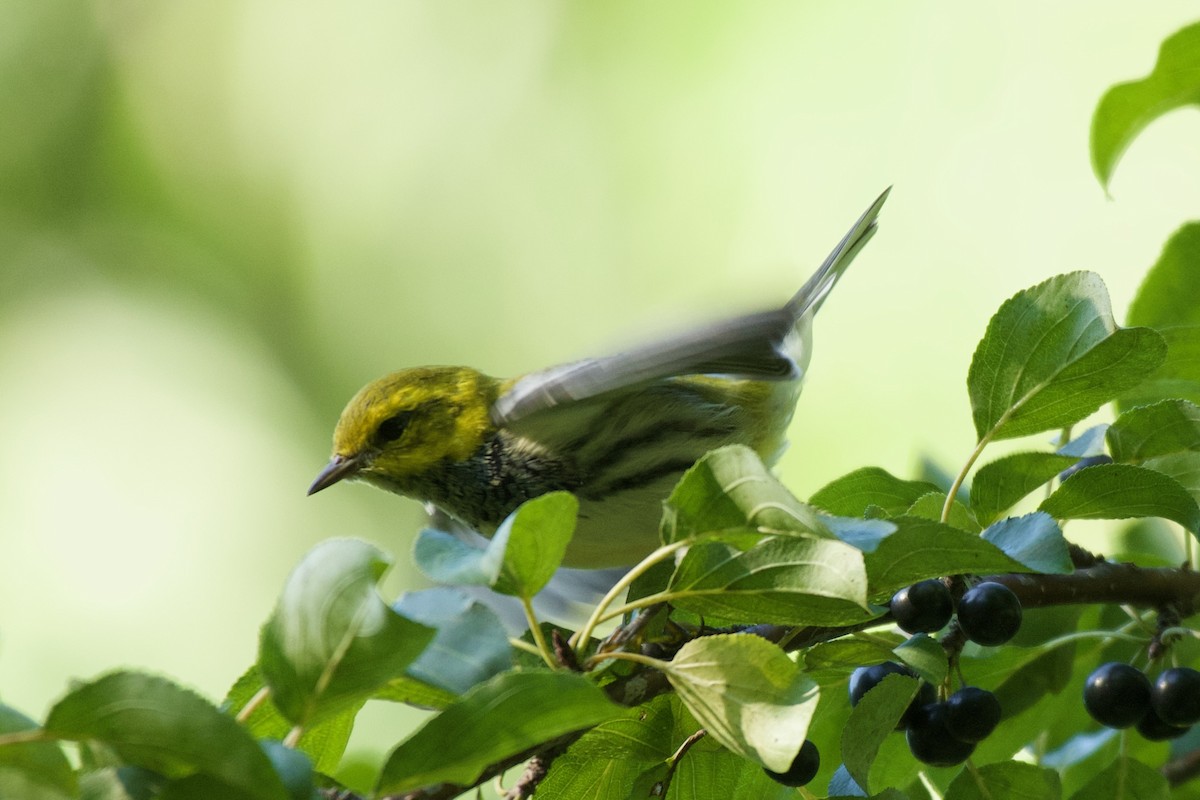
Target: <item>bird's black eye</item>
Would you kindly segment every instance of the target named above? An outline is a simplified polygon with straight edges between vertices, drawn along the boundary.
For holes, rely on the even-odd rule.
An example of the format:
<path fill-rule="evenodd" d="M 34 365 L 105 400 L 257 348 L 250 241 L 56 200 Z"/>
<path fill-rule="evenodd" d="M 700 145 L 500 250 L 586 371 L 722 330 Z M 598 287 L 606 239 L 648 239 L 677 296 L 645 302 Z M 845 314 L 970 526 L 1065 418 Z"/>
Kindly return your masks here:
<path fill-rule="evenodd" d="M 396 414 L 384 420 L 378 427 L 374 437 L 376 445 L 383 445 L 395 441 L 402 436 L 412 417 L 412 411 L 404 411 Z"/>

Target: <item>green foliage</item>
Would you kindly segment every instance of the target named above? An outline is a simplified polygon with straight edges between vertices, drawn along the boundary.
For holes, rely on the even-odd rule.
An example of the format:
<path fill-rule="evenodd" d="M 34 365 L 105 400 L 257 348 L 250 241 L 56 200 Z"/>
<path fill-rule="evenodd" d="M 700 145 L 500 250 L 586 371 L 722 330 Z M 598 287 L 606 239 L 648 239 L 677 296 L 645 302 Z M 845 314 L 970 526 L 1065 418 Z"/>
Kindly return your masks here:
<path fill-rule="evenodd" d="M 1190 224 L 1174 235 L 1138 292 L 1126 328 L 1117 325 L 1103 281 L 1088 271 L 1060 275 L 1013 295 L 989 321 L 966 376 L 976 449 L 952 478 L 908 479 L 868 466 L 834 479 L 805 502 L 794 496 L 747 447 L 723 447 L 695 463 L 665 500 L 660 548 L 632 571 L 630 600 L 608 597 L 571 643 L 546 643 L 534 599 L 554 577 L 574 530 L 579 503 L 566 492 L 549 493 L 520 506 L 481 548 L 443 531 L 423 531 L 415 547 L 415 563 L 441 586 L 385 600 L 378 584 L 391 559 L 374 547 L 348 538 L 321 543 L 292 571 L 262 632 L 258 659 L 233 686 L 221 708 L 164 678 L 133 671 L 116 672 L 72 687 L 41 723 L 0 706 L 0 796 L 26 798 L 308 800 L 315 784 L 331 788 L 359 711 L 371 701 L 404 702 L 434 711 L 421 728 L 392 748 L 377 778 L 377 794 L 405 793 L 443 784 L 462 792 L 537 753 L 548 768 L 536 787 L 543 798 L 782 798 L 796 795 L 763 771 L 785 771 L 807 737 L 823 754 L 810 794 L 899 800 L 1004 798 L 1157 798 L 1198 796 L 1170 786 L 1161 772 L 1166 746 L 1100 730 L 1081 707 L 1082 680 L 1096 664 L 1166 650 L 1180 663 L 1194 663 L 1195 543 L 1200 517 L 1200 227 Z M 845 685 L 855 667 L 901 661 L 944 696 L 965 684 L 985 688 L 998 698 L 1004 720 L 964 767 L 928 768 L 915 761 L 896 729 L 921 686 L 911 677 L 889 674 L 850 710 Z M 920 580 L 943 577 L 958 593 L 984 576 L 1016 586 L 1027 603 L 1017 637 L 999 648 L 975 646 L 952 624 L 940 634 L 906 637 L 890 627 L 886 604 L 895 591 Z M 1112 88 L 1098 107 L 1092 133 L 1095 170 L 1106 185 L 1123 150 L 1152 119 L 1176 106 L 1200 102 L 1200 25 L 1169 38 L 1147 80 Z M 1074 519 L 1163 519 L 1185 529 L 1189 566 L 1154 572 L 1155 581 L 1180 588 L 1155 611 L 1120 608 L 1141 601 L 1150 572 L 1109 563 L 1096 568 L 1072 543 Z M 509 638 L 496 614 L 454 587 L 482 587 L 517 598 L 529 615 L 533 645 Z M 1166 524 L 1140 527 L 1125 541 L 1140 566 L 1161 563 L 1180 537 Z M 1032 444 L 974 467 L 992 442 L 1052 432 L 1058 445 Z M 1121 412 L 1110 425 L 1095 424 L 1072 438 L 1071 428 L 1111 401 Z M 590 635 L 604 620 L 616 620 L 617 633 L 602 643 Z M 1174 744 L 1176 756 L 1200 746 L 1200 732 Z M 1047 596 L 1068 579 L 1076 595 Z"/>
<path fill-rule="evenodd" d="M 511 672 L 495 677 L 478 686 L 429 721 L 390 753 L 383 767 L 377 788 L 379 793 L 398 793 L 425 785 L 447 782 L 470 783 L 489 765 L 565 733 L 589 727 L 629 713 L 606 698 L 602 691 L 585 677 L 563 672 Z"/>
<path fill-rule="evenodd" d="M 1130 144 L 1155 119 L 1185 105 L 1200 105 L 1200 24 L 1194 24 L 1179 31 L 1163 42 L 1154 69 L 1146 78 L 1114 86 L 1105 93 L 1094 113 L 1091 130 L 1091 147 L 1093 168 L 1102 185 L 1107 188 L 1116 165 Z"/>
<path fill-rule="evenodd" d="M 796 664 L 776 645 L 751 635 L 706 636 L 687 643 L 670 662 L 662 662 L 660 667 L 686 706 L 708 732 L 729 750 L 777 772 L 787 771 L 804 739 L 819 696 L 817 684 L 801 674 Z"/>
<path fill-rule="evenodd" d="M 263 629 L 260 642 L 259 665 L 277 707 L 292 724 L 305 726 L 361 702 L 404 670 L 432 640 L 435 632 L 396 613 L 381 598 L 375 588 L 389 562 L 375 547 L 355 540 L 331 540 L 318 545 L 290 575 L 275 610 Z"/>

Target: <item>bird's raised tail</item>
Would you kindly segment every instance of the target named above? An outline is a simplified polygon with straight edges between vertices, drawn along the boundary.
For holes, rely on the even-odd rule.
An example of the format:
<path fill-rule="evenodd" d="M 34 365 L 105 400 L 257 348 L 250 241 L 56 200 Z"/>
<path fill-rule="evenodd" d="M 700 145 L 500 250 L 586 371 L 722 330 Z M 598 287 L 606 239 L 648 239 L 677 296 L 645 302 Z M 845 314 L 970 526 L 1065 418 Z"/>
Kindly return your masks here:
<path fill-rule="evenodd" d="M 784 307 L 797 319 L 806 314 L 815 313 L 840 277 L 877 230 L 877 218 L 891 190 L 889 186 L 860 217 L 804 285 Z"/>

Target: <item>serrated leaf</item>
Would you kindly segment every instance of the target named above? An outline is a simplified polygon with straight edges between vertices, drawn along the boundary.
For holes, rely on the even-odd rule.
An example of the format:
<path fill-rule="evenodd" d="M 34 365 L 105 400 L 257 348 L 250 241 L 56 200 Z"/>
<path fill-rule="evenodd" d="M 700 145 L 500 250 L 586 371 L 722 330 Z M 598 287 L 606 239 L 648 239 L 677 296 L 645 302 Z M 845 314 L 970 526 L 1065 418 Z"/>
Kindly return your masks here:
<path fill-rule="evenodd" d="M 670 543 L 712 531 L 744 528 L 803 533 L 829 538 L 815 511 L 795 498 L 769 471 L 755 452 L 747 447 L 735 445 L 712 450 L 685 473 L 667 500 L 661 530 L 663 542 Z"/>
<path fill-rule="evenodd" d="M 866 791 L 870 792 L 870 770 L 885 739 L 894 732 L 899 721 L 915 697 L 920 685 L 918 680 L 902 675 L 893 674 L 887 676 L 863 696 L 852 710 L 841 737 L 842 754 L 847 771 L 856 783 Z"/>
<path fill-rule="evenodd" d="M 333 774 L 340 764 L 358 712 L 363 704 L 364 700 L 305 729 L 296 747 L 310 757 L 316 769 L 326 774 Z M 258 705 L 248 718 L 240 721 L 255 739 L 283 740 L 294 726 L 284 718 L 270 697 Z M 253 697 L 266 687 L 260 668 L 256 665 L 248 669 L 230 689 L 221 707 L 227 713 L 236 717 Z"/>
<path fill-rule="evenodd" d="M 531 598 L 545 587 L 561 564 L 574 532 L 579 505 L 577 499 L 568 492 L 557 490 L 526 501 L 504 520 L 489 544 L 489 549 L 495 548 L 503 551 L 500 575 L 493 588 L 502 594 Z"/>
<path fill-rule="evenodd" d="M 387 756 L 375 794 L 399 794 L 416 788 L 444 782 L 471 785 L 487 766 L 569 732 L 583 729 L 630 713 L 610 701 L 601 690 L 582 675 L 564 672 L 531 671 L 503 673 L 480 685 L 428 721 Z"/>
<path fill-rule="evenodd" d="M 1184 453 L 1200 453 L 1200 407 L 1185 400 L 1173 399 L 1127 410 L 1109 427 L 1106 438 L 1114 460 L 1120 462 L 1137 464 L 1154 457 Z"/>
<path fill-rule="evenodd" d="M 864 467 L 834 480 L 816 492 L 809 500 L 812 504 L 825 510 L 831 514 L 844 517 L 862 517 L 870 506 L 877 506 L 891 516 L 901 515 L 924 495 L 940 490 L 936 485 L 923 481 L 913 481 L 901 479 L 878 467 Z"/>
<path fill-rule="evenodd" d="M 446 586 L 404 594 L 392 607 L 407 618 L 437 630 L 433 640 L 405 671 L 409 677 L 457 695 L 513 666 L 513 653 L 503 624 L 491 609 Z"/>
<path fill-rule="evenodd" d="M 947 789 L 944 800 L 994 800 L 999 797 L 1008 800 L 1058 800 L 1062 794 L 1061 782 L 1056 771 L 1031 764 L 1011 761 L 1004 763 L 988 764 L 973 770 L 964 770 L 958 774 Z"/>
<path fill-rule="evenodd" d="M 780 784 L 768 777 L 761 767 L 728 750 L 690 752 L 679 762 L 666 796 L 667 800 L 788 800 L 796 797 L 796 790 Z M 652 796 L 635 794 L 630 797 Z"/>
<path fill-rule="evenodd" d="M 688 641 L 671 660 L 660 667 L 683 702 L 709 734 L 731 751 L 777 772 L 783 772 L 789 768 L 806 736 L 810 720 L 819 700 L 818 688 L 777 645 L 750 634 L 708 636 Z"/>
<path fill-rule="evenodd" d="M 1168 112 L 1188 104 L 1200 104 L 1200 24 L 1193 24 L 1182 29 L 1163 41 L 1153 71 L 1145 78 L 1113 86 L 1102 97 L 1094 113 L 1091 128 L 1091 152 L 1093 168 L 1102 186 L 1107 190 L 1114 169 L 1126 149 L 1148 124 Z"/>
<path fill-rule="evenodd" d="M 1019 517 L 1013 517 L 994 523 L 983 532 L 982 538 L 997 546 L 1007 555 L 1034 572 L 1054 574 L 1064 574 L 1073 571 L 1068 545 L 1055 519 L 1048 514 L 1038 511 Z"/>
<path fill-rule="evenodd" d="M 789 536 L 770 538 L 744 551 L 716 542 L 704 542 L 690 547 L 673 574 L 663 598 L 679 608 L 698 614 L 737 622 L 756 623 L 835 625 L 866 619 L 866 576 L 862 552 L 838 540 Z"/>
<path fill-rule="evenodd" d="M 203 698 L 164 679 L 134 672 L 115 672 L 77 687 L 52 706 L 44 727 L 54 737 L 75 740 L 97 740 L 112 748 L 129 764 L 149 769 L 173 779 L 202 773 L 260 800 L 286 800 L 286 791 L 266 755 L 246 730 Z"/>
<path fill-rule="evenodd" d="M 372 699 L 400 703 L 424 709 L 442 710 L 454 703 L 460 696 L 456 694 L 408 676 L 402 676 L 391 681 L 372 695 Z"/>
<path fill-rule="evenodd" d="M 0 797 L 26 797 L 42 799 L 75 797 L 79 790 L 77 779 L 70 763 L 57 742 L 27 742 L 0 747 Z M 39 727 L 36 722 L 11 707 L 0 705 L 0 735 L 35 730 Z M 17 794 L 15 789 L 20 789 L 23 794 Z"/>
<path fill-rule="evenodd" d="M 1106 288 L 1098 276 L 1088 271 L 1057 276 L 1023 291 L 1003 303 L 991 320 L 974 354 L 967 379 L 976 431 L 980 441 L 1012 438 L 1073 425 L 1110 400 L 1139 383 L 1165 360 L 1167 344 L 1150 328 L 1118 328 L 1114 321 Z"/>
<path fill-rule="evenodd" d="M 1174 480 L 1191 495 L 1196 502 L 1200 504 L 1200 453 L 1191 452 L 1159 456 L 1147 459 L 1143 462 L 1143 466 L 1168 476 Z"/>
<path fill-rule="evenodd" d="M 1111 765 L 1101 771 L 1083 787 L 1072 795 L 1070 800 L 1169 800 L 1170 790 L 1166 780 L 1161 773 L 1131 758 L 1118 757 Z"/>
<path fill-rule="evenodd" d="M 924 495 L 915 502 L 904 512 L 904 516 L 940 521 L 946 498 L 946 492 L 936 491 Z M 950 511 L 947 522 L 950 526 L 973 533 L 978 533 L 983 529 L 969 509 L 962 502 L 955 500 L 951 505 Z"/>
<path fill-rule="evenodd" d="M 1200 404 L 1200 303 L 1195 302 L 1195 287 L 1200 284 L 1200 223 L 1192 222 L 1184 225 L 1169 239 L 1156 263 L 1150 268 L 1131 305 L 1128 317 L 1129 324 L 1147 326 L 1158 330 L 1168 344 L 1167 359 L 1147 380 L 1121 397 L 1120 404 L 1123 409 L 1171 398 L 1182 398 Z"/>
<path fill-rule="evenodd" d="M 873 639 L 843 638 L 815 645 L 804 651 L 804 660 L 806 668 L 810 671 L 836 668 L 842 670 L 851 670 L 865 664 L 879 663 L 893 659 L 893 650 L 884 643 Z"/>
<path fill-rule="evenodd" d="M 1151 469 L 1127 464 L 1102 464 L 1084 469 L 1068 478 L 1039 508 L 1057 519 L 1119 519 L 1139 517 L 1160 517 L 1178 522 L 1194 534 L 1200 531 L 1200 507 L 1188 491 L 1171 477 Z"/>
<path fill-rule="evenodd" d="M 928 683 L 936 687 L 946 679 L 949 671 L 948 659 L 945 650 L 938 641 L 927 635 L 920 633 L 912 636 L 892 651 L 898 658 L 915 671 Z"/>
<path fill-rule="evenodd" d="M 865 555 L 872 597 L 889 596 L 896 591 L 917 581 L 939 576 L 969 573 L 983 574 L 997 572 L 1026 572 L 1029 568 L 1010 557 L 993 544 L 976 535 L 929 520 L 902 517 L 892 520 L 900 526 L 897 532 L 882 541 L 874 552 Z"/>
<path fill-rule="evenodd" d="M 260 639 L 259 664 L 279 711 L 293 723 L 308 726 L 362 702 L 391 679 L 400 675 L 434 637 L 434 630 L 398 615 L 378 595 L 376 584 L 390 563 L 381 551 L 361 541 L 343 539 L 326 541 L 311 550 L 289 576 L 273 614 L 264 626 Z"/>
<path fill-rule="evenodd" d="M 1053 479 L 1061 472 L 1077 462 L 1077 458 L 1058 454 L 1037 452 L 1024 452 L 1005 456 L 980 467 L 972 482 L 970 493 L 971 507 L 980 521 L 986 524 L 994 522 L 999 516 L 1033 491 Z"/>

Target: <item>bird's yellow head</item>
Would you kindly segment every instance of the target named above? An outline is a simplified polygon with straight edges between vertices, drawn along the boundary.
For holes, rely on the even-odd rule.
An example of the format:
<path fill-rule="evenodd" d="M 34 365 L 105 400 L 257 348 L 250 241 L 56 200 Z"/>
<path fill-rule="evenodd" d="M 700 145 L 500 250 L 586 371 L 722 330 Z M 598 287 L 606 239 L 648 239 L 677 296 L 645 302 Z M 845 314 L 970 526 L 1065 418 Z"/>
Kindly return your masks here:
<path fill-rule="evenodd" d="M 349 402 L 336 425 L 332 459 L 309 488 L 309 495 L 348 478 L 361 478 L 401 493 L 441 462 L 462 460 L 471 456 L 494 430 L 488 413 L 500 390 L 497 380 L 463 367 L 424 367 L 398 371 L 364 386 Z"/>

